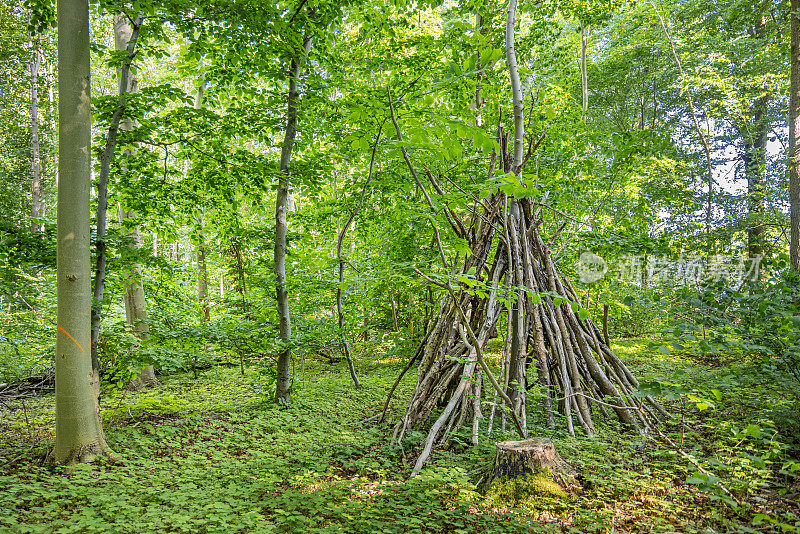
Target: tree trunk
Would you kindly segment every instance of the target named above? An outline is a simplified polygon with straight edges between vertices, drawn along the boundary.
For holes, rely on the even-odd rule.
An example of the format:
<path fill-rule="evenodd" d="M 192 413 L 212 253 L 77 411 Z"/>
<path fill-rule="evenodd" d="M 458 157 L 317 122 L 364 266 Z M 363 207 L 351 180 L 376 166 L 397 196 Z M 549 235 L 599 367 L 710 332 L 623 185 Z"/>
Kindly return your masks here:
<path fill-rule="evenodd" d="M 204 221 L 202 215 L 198 219 L 198 247 L 197 251 L 198 265 L 198 298 L 201 308 L 201 321 L 206 322 L 210 321 L 210 309 L 208 299 L 208 273 L 206 261 L 206 251 L 205 236 L 203 228 Z"/>
<path fill-rule="evenodd" d="M 276 202 L 276 234 L 274 250 L 274 259 L 276 279 L 276 293 L 279 318 L 280 336 L 283 346 L 278 356 L 275 401 L 287 401 L 290 395 L 291 385 L 290 367 L 291 359 L 291 349 L 289 345 L 291 337 L 291 326 L 285 263 L 286 259 L 287 207 L 290 186 L 289 179 L 289 169 L 294 141 L 296 136 L 297 110 L 300 96 L 298 82 L 302 66 L 309 52 L 312 42 L 313 35 L 305 35 L 303 41 L 302 48 L 298 52 L 298 56 L 292 59 L 289 74 L 289 88 L 287 102 L 287 119 L 284 140 L 281 155 L 279 181 Z"/>
<path fill-rule="evenodd" d="M 588 108 L 588 85 L 587 62 L 587 53 L 589 28 L 581 22 L 581 83 L 582 105 L 582 117 L 585 121 Z"/>
<path fill-rule="evenodd" d="M 204 218 L 202 214 L 197 219 L 198 231 L 197 256 L 198 278 L 197 286 L 198 292 L 198 299 L 201 309 L 201 322 L 205 323 L 210 321 L 209 291 L 208 272 L 206 258 L 206 245 L 204 229 Z M 197 88 L 194 108 L 199 111 L 202 107 L 205 81 L 201 77 L 199 87 Z M 240 360 L 240 373 L 244 376 L 243 360 Z M 208 352 L 208 345 L 204 343 L 204 352 Z"/>
<path fill-rule="evenodd" d="M 789 152 L 788 156 L 790 180 L 789 190 L 790 204 L 790 258 L 792 267 L 800 273 L 800 141 L 798 137 L 800 133 L 800 0 L 791 0 L 790 6 L 791 36 L 790 57 L 791 67 L 790 84 L 789 143 Z"/>
<path fill-rule="evenodd" d="M 102 430 L 97 399 L 93 392 L 91 356 L 87 351 L 90 341 L 90 313 L 91 307 L 89 202 L 91 138 L 90 79 L 90 62 L 88 6 L 85 0 L 57 0 L 59 87 L 59 165 L 61 177 L 58 189 L 57 289 L 58 307 L 58 322 L 56 336 L 56 435 L 52 458 L 55 463 L 67 465 L 90 460 L 101 454 L 111 455 Z"/>
<path fill-rule="evenodd" d="M 148 339 L 148 333 L 146 300 L 142 282 L 142 267 L 135 261 L 131 261 L 126 274 L 124 299 L 127 322 L 143 343 Z M 135 255 L 142 245 L 138 227 L 135 223 L 136 215 L 132 210 L 126 209 L 118 203 L 118 220 L 122 228 L 129 250 Z M 134 31 L 138 31 L 138 25 L 132 24 L 126 13 L 121 13 L 114 16 L 114 27 L 115 49 L 119 51 L 127 50 L 131 42 L 135 42 Z M 128 387 L 134 391 L 144 387 L 155 386 L 159 384 L 152 365 L 147 365 L 140 370 L 137 377 L 131 380 Z M 120 87 L 120 93 L 136 93 L 138 80 L 131 72 L 125 81 L 120 78 L 120 84 L 127 82 L 127 87 Z M 133 122 L 130 118 L 119 122 L 119 129 L 126 131 L 133 129 Z M 130 153 L 131 149 L 126 149 L 126 153 Z"/>
<path fill-rule="evenodd" d="M 510 0 L 506 23 L 506 44 L 505 51 L 511 83 L 514 124 L 514 137 L 512 166 L 511 170 L 514 174 L 519 175 L 523 162 L 524 140 L 525 133 L 523 96 L 516 55 L 515 42 L 515 23 L 518 0 Z"/>
<path fill-rule="evenodd" d="M 96 393 L 99 397 L 100 392 L 99 371 L 99 356 L 98 347 L 102 316 L 102 308 L 107 265 L 105 236 L 107 229 L 108 195 L 108 182 L 111 164 L 115 153 L 117 142 L 117 136 L 127 105 L 127 97 L 132 86 L 129 79 L 137 39 L 142 19 L 139 15 L 134 22 L 130 37 L 124 49 L 129 53 L 120 70 L 117 107 L 111 117 L 105 144 L 100 156 L 100 173 L 97 184 L 96 241 L 96 258 L 91 319 L 91 353 Z"/>
<path fill-rule="evenodd" d="M 394 296 L 394 292 L 390 289 L 390 302 L 392 315 L 393 325 L 393 332 L 399 332 L 398 318 L 397 303 Z"/>
<path fill-rule="evenodd" d="M 47 85 L 48 93 L 48 107 L 49 121 L 52 137 L 51 141 L 53 146 L 57 146 L 58 140 L 57 135 L 58 135 L 55 117 L 56 112 L 55 107 L 54 89 L 56 82 L 52 63 L 48 63 L 48 81 Z M 58 157 L 58 151 L 54 149 L 53 152 L 53 175 L 54 183 L 57 187 L 59 180 Z"/>
<path fill-rule="evenodd" d="M 38 98 L 38 75 L 41 62 L 41 46 L 39 40 L 33 35 L 31 39 L 32 58 L 29 64 L 29 69 L 31 76 L 31 80 L 29 92 L 29 106 L 31 125 L 31 223 L 30 227 L 32 233 L 42 233 L 44 229 L 45 206 L 42 188 L 42 170 L 40 152 Z"/>
<path fill-rule="evenodd" d="M 764 222 L 766 167 L 766 151 L 767 135 L 770 129 L 768 110 L 771 95 L 767 93 L 757 98 L 752 107 L 752 121 L 743 126 L 744 148 L 743 160 L 748 184 L 748 211 L 747 230 L 748 252 L 749 257 L 753 259 L 763 257 L 765 229 Z M 766 18 L 762 14 L 752 32 L 754 37 L 763 41 L 766 36 Z"/>

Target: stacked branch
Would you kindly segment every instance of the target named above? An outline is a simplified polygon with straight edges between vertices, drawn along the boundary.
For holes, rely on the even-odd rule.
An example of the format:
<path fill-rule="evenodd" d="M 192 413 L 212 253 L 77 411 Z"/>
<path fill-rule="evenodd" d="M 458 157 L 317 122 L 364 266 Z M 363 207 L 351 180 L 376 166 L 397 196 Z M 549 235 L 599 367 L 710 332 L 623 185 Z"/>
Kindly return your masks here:
<path fill-rule="evenodd" d="M 42 393 L 54 391 L 55 387 L 55 376 L 53 368 L 49 368 L 41 373 L 16 380 L 9 383 L 0 383 L 0 401 L 5 400 L 14 400 L 22 398 L 34 397 Z"/>
<path fill-rule="evenodd" d="M 593 321 L 572 309 L 580 298 L 554 262 L 549 246 L 540 233 L 544 204 L 498 191 L 485 200 L 473 196 L 472 223 L 465 223 L 448 205 L 441 209 L 453 231 L 469 245 L 471 252 L 456 266 L 447 263 L 437 227 L 432 228 L 442 263 L 452 274 L 443 281 L 420 274 L 446 291 L 436 319 L 415 355 L 419 362 L 415 388 L 405 413 L 395 427 L 393 439 L 399 443 L 410 430 L 423 425 L 436 413 L 414 472 L 421 469 L 435 445 L 467 423 L 472 425 L 472 441 L 477 444 L 483 398 L 491 388 L 495 401 L 502 400 L 501 417 L 510 416 L 521 438 L 527 438 L 526 423 L 528 395 L 539 399 L 548 425 L 554 427 L 558 412 L 572 435 L 578 426 L 590 435 L 596 433 L 594 414 L 615 415 L 627 427 L 643 433 L 665 412 L 652 398 L 635 396 L 639 383 L 622 361 L 616 356 Z M 525 163 L 541 141 L 528 140 L 526 153 L 524 111 L 514 48 L 514 21 L 517 0 L 511 0 L 506 29 L 506 53 L 512 82 L 514 109 L 514 139 L 499 127 L 498 138 L 502 153 L 492 155 L 487 178 L 491 181 L 495 167 L 519 177 Z M 499 381 L 488 366 L 482 352 L 504 313 L 508 319 Z M 437 210 L 404 146 L 389 94 L 390 109 L 402 151 L 411 174 L 432 210 Z M 443 192 L 434 174 L 424 165 L 426 177 L 438 195 Z"/>
<path fill-rule="evenodd" d="M 521 422 L 520 437 L 525 438 L 527 397 L 535 391 L 549 427 L 555 425 L 557 413 L 561 414 L 569 432 L 574 435 L 577 426 L 590 435 L 596 432 L 593 414 L 615 415 L 628 427 L 642 433 L 657 421 L 663 410 L 651 397 L 640 398 L 634 395 L 639 385 L 636 378 L 605 342 L 601 331 L 590 318 L 583 318 L 572 307 L 580 298 L 555 265 L 549 247 L 540 234 L 541 214 L 528 199 L 516 199 L 501 193 L 493 195 L 486 203 L 479 226 L 467 234 L 472 252 L 463 262 L 452 278 L 463 280 L 474 272 L 475 284 L 430 281 L 450 290 L 444 298 L 437 317 L 428 335 L 416 352 L 420 360 L 415 388 L 405 413 L 395 428 L 394 439 L 399 442 L 412 429 L 425 423 L 438 408 L 444 406 L 429 432 L 426 450 L 466 423 L 471 423 L 473 442 L 477 442 L 483 393 L 493 386 L 484 387 L 486 373 L 476 364 L 501 315 L 507 314 L 508 331 L 502 351 L 500 391 L 495 390 L 495 397 L 509 398 L 504 411 Z M 421 467 L 429 452 L 417 463 Z"/>

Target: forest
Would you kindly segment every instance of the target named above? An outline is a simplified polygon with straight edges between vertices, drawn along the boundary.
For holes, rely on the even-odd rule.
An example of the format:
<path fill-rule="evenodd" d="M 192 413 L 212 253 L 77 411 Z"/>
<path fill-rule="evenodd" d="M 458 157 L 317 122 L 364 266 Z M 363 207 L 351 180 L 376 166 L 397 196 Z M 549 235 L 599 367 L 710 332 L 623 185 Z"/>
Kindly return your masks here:
<path fill-rule="evenodd" d="M 0 11 L 0 532 L 377 533 L 592 532 L 779 533 L 800 531 L 800 0 L 275 0 L 6 0 Z"/>

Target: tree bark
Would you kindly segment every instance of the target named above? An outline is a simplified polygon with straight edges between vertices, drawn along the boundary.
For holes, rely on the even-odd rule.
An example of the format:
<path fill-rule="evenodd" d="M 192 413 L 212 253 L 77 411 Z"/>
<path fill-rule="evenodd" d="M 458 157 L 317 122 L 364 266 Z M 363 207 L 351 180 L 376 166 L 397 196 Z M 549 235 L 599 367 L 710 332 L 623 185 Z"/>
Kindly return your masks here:
<path fill-rule="evenodd" d="M 97 184 L 96 241 L 96 257 L 91 320 L 91 353 L 96 393 L 99 397 L 100 392 L 99 371 L 99 354 L 98 347 L 102 318 L 102 308 L 107 264 L 105 235 L 107 230 L 108 192 L 108 180 L 110 172 L 110 168 L 116 149 L 118 131 L 127 106 L 127 96 L 131 88 L 129 77 L 142 17 L 138 16 L 133 25 L 130 37 L 125 47 L 128 53 L 127 58 L 120 69 L 117 107 L 111 117 L 105 144 L 100 156 L 100 173 Z"/>
<path fill-rule="evenodd" d="M 512 172 L 518 175 L 521 169 L 523 161 L 525 127 L 524 122 L 524 105 L 515 47 L 515 23 L 518 0 L 510 0 L 506 23 L 506 44 L 505 51 L 511 81 L 514 123 L 514 142 Z"/>
<path fill-rule="evenodd" d="M 581 83 L 582 105 L 582 117 L 585 121 L 588 108 L 588 85 L 587 62 L 587 53 L 589 28 L 581 22 Z"/>
<path fill-rule="evenodd" d="M 748 254 L 750 258 L 756 258 L 764 256 L 764 241 L 765 231 L 764 220 L 766 169 L 766 151 L 767 135 L 770 129 L 768 110 L 771 95 L 767 92 L 757 98 L 753 104 L 752 113 L 752 121 L 742 127 L 744 142 L 743 160 L 748 184 L 748 213 L 747 228 Z M 752 31 L 752 36 L 763 41 L 766 36 L 766 15 L 761 15 Z"/>
<path fill-rule="evenodd" d="M 148 339 L 148 333 L 146 300 L 142 282 L 142 269 L 138 262 L 132 260 L 126 273 L 124 301 L 127 321 L 142 343 Z M 127 246 L 132 253 L 136 254 L 142 245 L 139 229 L 135 223 L 136 215 L 132 210 L 127 210 L 118 202 L 117 209 L 119 222 L 122 227 L 123 234 L 127 239 Z M 121 13 L 114 16 L 114 27 L 115 49 L 119 51 L 127 50 L 131 42 L 135 45 L 134 32 L 139 30 L 135 20 L 133 24 L 125 13 Z M 143 387 L 155 386 L 159 385 L 153 365 L 147 365 L 141 369 L 137 376 L 128 384 L 130 389 L 137 390 Z M 126 80 L 120 79 L 120 86 L 127 81 L 127 87 L 120 87 L 120 94 L 136 93 L 138 80 L 135 75 L 130 72 Z M 133 128 L 133 121 L 129 118 L 119 122 L 119 130 L 128 131 Z M 130 153 L 131 149 L 126 149 L 126 153 Z"/>
<path fill-rule="evenodd" d="M 198 229 L 197 257 L 198 277 L 197 287 L 198 291 L 198 299 L 201 309 L 201 322 L 205 323 L 210 321 L 209 291 L 208 272 L 206 258 L 206 244 L 204 228 L 204 216 L 200 214 L 197 221 Z M 194 108 L 197 110 L 202 109 L 205 81 L 201 78 L 199 87 L 197 88 Z M 243 360 L 240 360 L 240 373 L 244 376 Z M 208 346 L 204 344 L 204 352 L 208 352 Z"/>
<path fill-rule="evenodd" d="M 305 35 L 297 57 L 292 59 L 289 71 L 289 88 L 287 102 L 287 119 L 283 145 L 281 154 L 279 180 L 276 202 L 276 234 L 274 250 L 274 259 L 276 279 L 276 291 L 279 320 L 280 336 L 283 346 L 278 356 L 275 401 L 287 401 L 290 395 L 291 385 L 290 367 L 291 359 L 291 325 L 286 276 L 286 237 L 288 228 L 287 221 L 287 208 L 290 185 L 289 180 L 289 169 L 293 147 L 296 135 L 297 112 L 300 96 L 298 85 L 300 73 L 311 47 L 313 35 Z"/>
<path fill-rule="evenodd" d="M 47 87 L 48 95 L 48 108 L 49 122 L 52 139 L 51 140 L 54 147 L 58 145 L 58 135 L 55 117 L 56 112 L 55 107 L 54 89 L 56 81 L 52 63 L 48 61 L 47 65 L 48 77 Z M 57 187 L 59 180 L 58 157 L 58 151 L 53 149 L 53 175 L 54 183 Z"/>
<path fill-rule="evenodd" d="M 791 0 L 790 4 L 791 10 L 790 18 L 791 30 L 790 59 L 791 64 L 790 85 L 789 142 L 788 162 L 790 178 L 789 192 L 790 202 L 790 256 L 791 266 L 800 273 L 800 142 L 797 137 L 800 133 L 800 0 Z"/>
<path fill-rule="evenodd" d="M 37 36 L 32 36 L 31 40 L 32 56 L 29 66 L 31 78 L 29 93 L 29 106 L 31 125 L 31 223 L 30 227 L 32 233 L 42 233 L 44 229 L 45 206 L 42 189 L 42 169 L 40 152 L 38 98 L 38 75 L 41 62 L 41 46 Z"/>
<path fill-rule="evenodd" d="M 58 189 L 57 231 L 57 278 L 58 320 L 56 336 L 56 435 L 52 458 L 55 463 L 69 465 L 77 462 L 90 461 L 98 455 L 111 453 L 104 436 L 99 415 L 99 408 L 92 384 L 92 367 L 90 354 L 86 351 L 90 343 L 90 313 L 91 307 L 89 202 L 91 138 L 89 22 L 88 0 L 57 0 L 59 87 L 59 165 L 61 177 Z"/>
<path fill-rule="evenodd" d="M 197 250 L 198 276 L 198 298 L 201 308 L 201 321 L 206 322 L 210 321 L 210 309 L 208 299 L 208 273 L 206 259 L 206 251 L 205 234 L 203 228 L 204 221 L 202 215 L 198 219 L 198 246 Z"/>

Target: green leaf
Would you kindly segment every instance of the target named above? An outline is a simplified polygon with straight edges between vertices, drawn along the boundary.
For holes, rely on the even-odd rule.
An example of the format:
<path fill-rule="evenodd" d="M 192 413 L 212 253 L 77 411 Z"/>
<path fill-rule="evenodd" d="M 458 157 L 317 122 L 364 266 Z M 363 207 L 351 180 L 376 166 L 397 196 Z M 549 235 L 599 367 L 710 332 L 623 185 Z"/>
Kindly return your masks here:
<path fill-rule="evenodd" d="M 750 423 L 752 424 L 748 424 L 744 432 L 748 437 L 757 438 L 760 436 L 762 431 L 760 426 Z"/>

